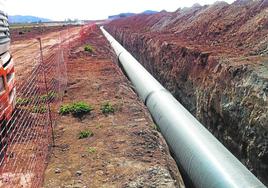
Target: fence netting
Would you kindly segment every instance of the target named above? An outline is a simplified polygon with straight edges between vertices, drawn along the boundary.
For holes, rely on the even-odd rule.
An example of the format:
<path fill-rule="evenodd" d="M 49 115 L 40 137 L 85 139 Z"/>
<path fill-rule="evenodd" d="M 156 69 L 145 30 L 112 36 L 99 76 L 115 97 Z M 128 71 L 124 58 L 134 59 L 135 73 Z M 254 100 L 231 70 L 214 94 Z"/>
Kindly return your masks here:
<path fill-rule="evenodd" d="M 40 187 L 43 181 L 43 177 L 47 162 L 50 149 L 53 144 L 53 139 L 54 135 L 53 130 L 56 125 L 58 110 L 65 92 L 68 80 L 66 66 L 68 60 L 68 56 L 72 47 L 77 45 L 81 45 L 86 38 L 87 34 L 92 31 L 92 27 L 97 27 L 94 25 L 85 25 L 81 26 L 78 33 L 72 33 L 67 29 L 60 31 L 57 37 L 58 43 L 48 48 L 42 46 L 42 36 L 37 41 L 39 44 L 38 53 L 34 54 L 25 54 L 33 59 L 34 65 L 31 71 L 30 75 L 26 75 L 24 80 L 16 82 L 16 95 L 14 95 L 16 103 L 11 119 L 6 122 L 1 122 L 0 143 L 0 187 Z"/>

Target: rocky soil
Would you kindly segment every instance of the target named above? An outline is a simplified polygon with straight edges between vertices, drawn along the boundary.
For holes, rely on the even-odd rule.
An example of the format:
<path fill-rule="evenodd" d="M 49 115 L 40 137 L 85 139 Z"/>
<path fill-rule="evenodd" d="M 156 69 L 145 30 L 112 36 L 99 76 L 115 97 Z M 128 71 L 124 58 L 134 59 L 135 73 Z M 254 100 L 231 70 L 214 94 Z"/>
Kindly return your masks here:
<path fill-rule="evenodd" d="M 55 131 L 55 141 L 56 147 L 53 148 L 45 174 L 44 187 L 50 188 L 59 187 L 69 188 L 104 187 L 127 187 L 131 188 L 146 187 L 164 187 L 162 188 L 185 187 L 175 162 L 170 155 L 168 148 L 163 138 L 154 125 L 146 108 L 138 98 L 131 88 L 130 84 L 115 62 L 116 62 L 110 47 L 99 29 L 97 27 L 87 36 L 88 40 L 84 43 L 73 47 L 69 56 L 67 65 L 68 71 L 68 81 L 67 92 L 62 103 L 67 104 L 74 102 L 82 101 L 93 106 L 94 110 L 89 114 L 80 119 L 72 116 L 60 116 Z M 114 108 L 116 112 L 105 115 L 100 111 L 101 105 L 108 101 Z M 86 130 L 91 130 L 93 134 L 89 138 L 79 139 L 79 133 Z M 89 43 L 92 46 L 93 52 L 84 52 L 84 46 Z"/>
<path fill-rule="evenodd" d="M 218 2 L 212 5 L 206 6 L 195 5 L 190 8 L 179 9 L 172 13 L 163 11 L 153 15 L 139 15 L 112 21 L 104 27 L 135 56 L 166 88 L 170 90 L 177 99 L 194 115 L 236 156 L 264 183 L 268 186 L 268 56 L 268 0 L 238 0 L 230 5 L 224 2 Z"/>

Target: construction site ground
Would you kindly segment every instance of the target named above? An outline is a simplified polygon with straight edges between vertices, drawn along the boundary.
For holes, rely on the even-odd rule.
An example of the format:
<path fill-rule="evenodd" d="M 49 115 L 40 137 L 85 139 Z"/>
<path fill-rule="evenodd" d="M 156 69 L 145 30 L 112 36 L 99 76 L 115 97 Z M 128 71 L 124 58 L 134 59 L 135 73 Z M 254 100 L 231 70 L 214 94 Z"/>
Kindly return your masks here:
<path fill-rule="evenodd" d="M 41 37 L 44 56 L 48 55 L 53 52 L 54 47 L 61 42 L 67 43 L 71 41 L 75 38 L 79 36 L 79 32 L 82 26 L 72 27 L 68 28 L 64 27 L 54 27 L 50 28 L 48 27 L 42 28 L 40 33 L 36 33 L 34 28 L 28 28 L 29 32 L 19 35 L 19 31 L 13 29 L 12 35 L 11 53 L 13 57 L 15 64 L 16 78 L 16 82 L 20 82 L 28 76 L 31 72 L 38 61 L 40 61 L 40 45 L 37 39 Z"/>
<path fill-rule="evenodd" d="M 130 84 L 118 66 L 108 43 L 102 35 L 100 29 L 96 29 L 88 35 L 87 40 L 80 44 L 72 47 L 68 59 L 67 67 L 68 69 L 68 83 L 66 93 L 64 97 L 63 104 L 67 104 L 75 102 L 82 101 L 93 106 L 94 110 L 90 114 L 85 116 L 81 119 L 70 116 L 59 116 L 55 130 L 55 146 L 51 148 L 47 168 L 45 174 L 43 187 L 149 187 L 183 187 L 183 183 L 175 162 L 171 157 L 166 143 L 154 124 L 147 110 L 132 89 Z M 36 38 L 27 38 L 27 40 L 20 40 L 13 43 L 12 50 L 17 64 L 16 67 L 17 78 L 25 78 L 30 71 L 34 63 L 25 57 L 30 57 L 36 47 L 30 48 Z M 101 113 L 100 106 L 107 101 L 114 106 L 115 110 L 113 114 L 105 115 Z M 47 46 L 57 40 L 58 32 L 51 32 L 42 36 Z M 89 130 L 93 132 L 93 136 L 83 139 L 79 139 L 79 131 Z M 92 53 L 83 51 L 86 44 L 92 45 L 93 49 Z M 74 27 L 72 33 L 78 32 Z M 22 61 L 28 63 L 22 65 Z"/>
<path fill-rule="evenodd" d="M 63 25 L 51 26 L 46 26 L 45 23 L 42 25 L 38 24 L 24 24 L 12 25 L 10 26 L 10 30 L 12 38 L 12 42 L 17 41 L 32 39 L 40 36 L 41 35 L 58 32 L 61 31 L 73 28 L 78 26 L 67 26 Z"/>

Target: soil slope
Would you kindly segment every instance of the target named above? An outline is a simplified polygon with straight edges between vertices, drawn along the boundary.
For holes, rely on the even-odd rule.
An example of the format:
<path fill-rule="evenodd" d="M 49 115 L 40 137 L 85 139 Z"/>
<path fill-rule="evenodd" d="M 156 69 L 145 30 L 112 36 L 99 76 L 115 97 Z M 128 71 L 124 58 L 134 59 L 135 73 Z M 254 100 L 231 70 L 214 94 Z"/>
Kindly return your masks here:
<path fill-rule="evenodd" d="M 71 116 L 61 116 L 56 129 L 56 147 L 52 149 L 51 157 L 45 175 L 44 187 L 142 187 L 184 187 L 184 185 L 175 162 L 170 156 L 168 148 L 160 133 L 155 130 L 156 129 L 147 110 L 132 90 L 127 80 L 119 68 L 113 61 L 117 61 L 113 57 L 110 47 L 98 28 L 94 32 L 89 35 L 87 43 L 91 44 L 94 50 L 93 53 L 84 52 L 84 45 L 74 47 L 71 52 L 67 65 L 69 78 L 67 92 L 65 97 L 63 103 L 67 104 L 77 101 L 84 101 L 89 104 L 93 105 L 94 109 L 91 115 L 87 115 L 81 120 Z M 108 101 L 116 108 L 115 113 L 107 116 L 103 115 L 100 110 L 101 104 Z M 83 139 L 78 139 L 79 132 L 85 130 L 92 130 L 93 136 Z"/>
<path fill-rule="evenodd" d="M 179 9 L 172 13 L 164 11 L 153 15 L 139 15 L 112 21 L 104 27 L 135 56 L 166 88 L 170 90 L 177 99 L 194 115 L 234 154 L 255 174 L 268 186 L 268 103 L 267 99 L 268 93 L 268 0 L 239 0 L 230 5 L 224 2 L 218 2 L 212 5 L 206 6 L 195 5 L 190 8 Z"/>

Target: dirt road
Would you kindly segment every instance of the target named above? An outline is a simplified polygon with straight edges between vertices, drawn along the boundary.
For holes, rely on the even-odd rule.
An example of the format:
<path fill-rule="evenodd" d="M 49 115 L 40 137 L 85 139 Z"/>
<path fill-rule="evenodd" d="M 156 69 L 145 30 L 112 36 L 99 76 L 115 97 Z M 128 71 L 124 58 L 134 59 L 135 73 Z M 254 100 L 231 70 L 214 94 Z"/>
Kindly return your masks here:
<path fill-rule="evenodd" d="M 88 36 L 88 43 L 93 46 L 93 53 L 85 52 L 83 46 L 78 46 L 72 49 L 68 62 L 68 74 L 69 78 L 67 92 L 62 103 L 67 104 L 77 101 L 83 101 L 92 105 L 94 109 L 91 115 L 87 115 L 82 120 L 69 116 L 61 116 L 56 127 L 56 147 L 53 148 L 50 160 L 45 175 L 44 187 L 50 188 L 55 187 L 168 187 L 184 187 L 181 177 L 174 161 L 170 156 L 168 148 L 164 140 L 153 123 L 147 110 L 130 87 L 130 84 L 117 65 L 113 61 L 113 56 L 109 49 L 108 43 L 106 42 L 99 28 Z M 105 102 L 109 102 L 115 109 L 115 113 L 107 116 L 103 115 L 99 108 Z M 83 139 L 78 138 L 79 132 L 85 130 L 89 130 L 93 132 L 93 136 Z"/>
<path fill-rule="evenodd" d="M 17 82 L 27 77 L 33 69 L 33 68 L 36 64 L 36 61 L 40 61 L 40 56 L 39 43 L 37 39 L 35 38 L 28 39 L 27 36 L 25 40 L 20 40 L 12 42 L 11 49 L 11 53 L 13 56 L 15 63 L 16 74 L 16 78 Z M 41 38 L 44 51 L 44 56 L 53 53 L 53 50 L 57 44 L 61 41 L 63 41 L 67 43 L 77 37 L 81 28 L 82 27 L 75 27 L 71 28 L 59 31 L 56 31 L 45 34 L 38 36 Z"/>

